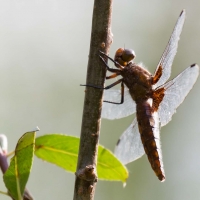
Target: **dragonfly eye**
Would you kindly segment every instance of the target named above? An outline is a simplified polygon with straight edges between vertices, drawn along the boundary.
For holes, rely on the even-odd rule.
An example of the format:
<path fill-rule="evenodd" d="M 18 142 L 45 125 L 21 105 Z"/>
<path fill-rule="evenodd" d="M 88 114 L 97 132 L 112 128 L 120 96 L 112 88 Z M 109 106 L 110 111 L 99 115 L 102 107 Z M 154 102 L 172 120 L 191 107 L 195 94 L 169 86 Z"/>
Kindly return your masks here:
<path fill-rule="evenodd" d="M 127 64 L 135 58 L 135 52 L 133 50 L 129 49 L 126 49 L 120 48 L 116 51 L 115 55 L 115 59 L 114 60 L 118 62 L 120 65 L 124 66 L 129 65 Z"/>

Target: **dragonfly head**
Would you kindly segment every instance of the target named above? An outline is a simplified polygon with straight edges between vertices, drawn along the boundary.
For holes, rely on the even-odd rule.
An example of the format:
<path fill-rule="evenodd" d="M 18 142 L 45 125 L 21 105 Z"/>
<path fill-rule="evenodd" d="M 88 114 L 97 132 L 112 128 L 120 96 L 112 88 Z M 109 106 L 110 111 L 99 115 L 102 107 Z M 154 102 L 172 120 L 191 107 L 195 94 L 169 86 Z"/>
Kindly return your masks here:
<path fill-rule="evenodd" d="M 129 49 L 120 48 L 116 51 L 115 55 L 114 60 L 118 62 L 120 65 L 125 66 L 129 64 L 135 57 L 135 52 L 133 50 Z"/>

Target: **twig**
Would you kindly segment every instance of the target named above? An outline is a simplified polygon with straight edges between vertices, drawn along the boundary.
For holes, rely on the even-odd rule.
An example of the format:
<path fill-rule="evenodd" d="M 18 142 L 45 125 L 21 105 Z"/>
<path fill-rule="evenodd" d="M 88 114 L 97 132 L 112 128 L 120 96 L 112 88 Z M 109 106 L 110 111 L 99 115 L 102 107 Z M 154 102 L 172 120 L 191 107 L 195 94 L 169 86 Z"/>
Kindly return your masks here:
<path fill-rule="evenodd" d="M 81 134 L 80 141 L 78 162 L 77 166 L 75 186 L 74 193 L 74 200 L 90 200 L 94 199 L 94 195 L 97 178 L 96 168 L 98 144 L 99 138 L 101 117 L 102 99 L 103 91 L 92 88 L 86 88 L 85 95 L 85 99 L 83 113 Z M 87 73 L 87 84 L 92 84 L 96 85 L 103 86 L 105 78 L 106 70 L 102 62 L 99 57 L 99 50 L 100 50 L 108 54 L 108 50 L 112 42 L 111 25 L 112 0 L 95 0 L 94 3 L 93 13 L 92 28 L 91 37 L 90 50 Z"/>

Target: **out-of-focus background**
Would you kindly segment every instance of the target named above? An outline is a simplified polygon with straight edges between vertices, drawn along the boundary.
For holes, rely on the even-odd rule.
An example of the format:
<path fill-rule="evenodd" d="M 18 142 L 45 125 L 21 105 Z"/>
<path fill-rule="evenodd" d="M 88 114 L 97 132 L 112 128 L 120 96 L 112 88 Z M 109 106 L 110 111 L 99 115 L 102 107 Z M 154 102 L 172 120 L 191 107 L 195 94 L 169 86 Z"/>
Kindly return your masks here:
<path fill-rule="evenodd" d="M 13 150 L 17 141 L 23 133 L 39 126 L 41 130 L 38 135 L 49 133 L 64 133 L 76 136 L 80 136 L 80 130 L 84 96 L 84 88 L 78 85 L 85 82 L 89 48 L 93 5 L 93 1 L 54 0 L 14 1 L 8 0 L 0 2 L 0 132 L 7 135 L 9 142 L 9 151 Z M 165 183 L 160 183 L 151 168 L 146 156 L 128 165 L 130 176 L 124 189 L 121 182 L 112 182 L 98 181 L 95 198 L 97 200 L 124 199 L 128 200 L 132 199 L 143 200 L 152 199 L 157 200 L 200 199 L 200 121 L 200 109 L 199 105 L 200 97 L 200 78 L 183 103 L 178 109 L 171 122 L 161 130 L 161 137 L 166 179 Z M 153 73 L 165 47 L 181 10 L 185 7 L 187 16 L 179 45 L 179 49 L 172 68 L 172 77 L 174 77 L 191 64 L 195 62 L 200 64 L 200 19 L 199 14 L 200 0 L 173 0 L 165 1 L 153 0 L 131 1 L 125 0 L 123 1 L 114 1 L 113 8 L 112 24 L 113 42 L 110 52 L 112 58 L 116 49 L 120 47 L 133 48 L 137 55 L 136 62 L 143 62 L 148 68 Z M 73 199 L 74 175 L 52 165 L 35 158 L 31 175 L 28 184 L 28 188 L 36 199 Z M 112 121 L 102 120 L 102 125 L 100 143 L 109 149 L 113 150 L 119 136 L 133 120 L 133 115 L 124 119 Z M 0 190 L 5 190 L 3 183 L 0 180 Z M 0 199 L 10 199 L 1 195 Z"/>

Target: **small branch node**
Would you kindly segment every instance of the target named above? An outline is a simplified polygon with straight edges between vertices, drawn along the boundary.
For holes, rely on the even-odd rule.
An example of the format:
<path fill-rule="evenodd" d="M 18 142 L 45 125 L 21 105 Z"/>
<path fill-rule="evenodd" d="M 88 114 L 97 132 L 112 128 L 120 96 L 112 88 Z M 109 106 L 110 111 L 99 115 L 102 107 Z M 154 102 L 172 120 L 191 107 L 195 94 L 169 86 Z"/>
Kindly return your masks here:
<path fill-rule="evenodd" d="M 93 165 L 90 165 L 86 166 L 86 167 L 79 170 L 74 174 L 81 179 L 88 181 L 98 182 L 97 181 L 96 169 Z"/>
<path fill-rule="evenodd" d="M 89 191 L 90 195 L 93 191 L 93 187 L 94 189 L 93 185 L 90 185 L 88 189 L 88 193 Z"/>
<path fill-rule="evenodd" d="M 100 45 L 103 50 L 106 46 L 105 42 L 102 42 L 101 45 Z"/>
<path fill-rule="evenodd" d="M 92 137 L 98 137 L 98 134 L 96 133 L 91 134 Z"/>

